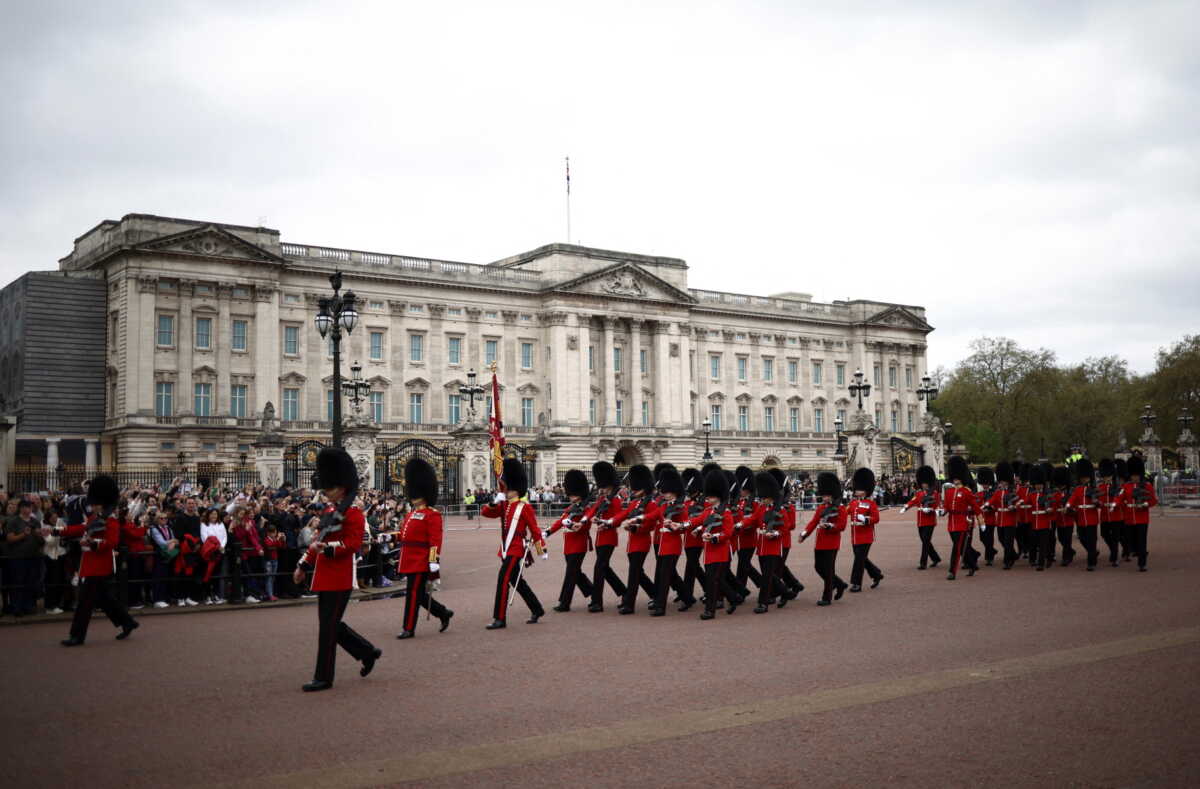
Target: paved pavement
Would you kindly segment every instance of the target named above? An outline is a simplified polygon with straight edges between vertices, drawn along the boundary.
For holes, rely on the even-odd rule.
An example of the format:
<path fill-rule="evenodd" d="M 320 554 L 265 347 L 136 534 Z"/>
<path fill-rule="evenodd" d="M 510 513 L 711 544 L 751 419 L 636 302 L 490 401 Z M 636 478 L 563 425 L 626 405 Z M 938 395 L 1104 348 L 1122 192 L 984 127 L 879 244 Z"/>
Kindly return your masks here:
<path fill-rule="evenodd" d="M 786 609 L 755 617 L 747 606 L 707 623 L 687 614 L 617 616 L 612 600 L 604 614 L 588 614 L 581 605 L 529 627 L 519 598 L 508 630 L 486 633 L 495 581 L 497 531 L 455 520 L 445 548 L 443 601 L 457 612 L 448 633 L 421 619 L 415 640 L 397 641 L 402 600 L 355 601 L 346 620 L 382 647 L 385 656 L 366 680 L 342 654 L 333 691 L 303 695 L 298 687 L 311 676 L 316 621 L 313 605 L 150 618 L 127 642 L 116 642 L 106 619 L 96 619 L 87 647 L 65 651 L 61 622 L 0 629 L 5 677 L 0 786 L 181 786 L 212 783 L 263 786 L 675 786 L 739 782 L 768 786 L 1130 786 L 1200 786 L 1200 599 L 1193 569 L 1200 566 L 1200 517 L 1162 516 L 1151 526 L 1151 571 L 1140 575 L 1131 563 L 1087 574 L 1080 563 L 1039 574 L 1022 565 L 1007 573 L 996 566 L 949 583 L 941 570 L 916 571 L 917 538 L 909 516 L 886 513 L 872 557 L 887 575 L 882 586 L 818 609 L 809 543 L 794 550 L 789 564 L 809 588 Z M 552 561 L 535 564 L 529 578 L 548 609 L 554 602 L 563 567 L 556 535 Z M 849 576 L 849 549 L 839 555 L 839 573 Z"/>

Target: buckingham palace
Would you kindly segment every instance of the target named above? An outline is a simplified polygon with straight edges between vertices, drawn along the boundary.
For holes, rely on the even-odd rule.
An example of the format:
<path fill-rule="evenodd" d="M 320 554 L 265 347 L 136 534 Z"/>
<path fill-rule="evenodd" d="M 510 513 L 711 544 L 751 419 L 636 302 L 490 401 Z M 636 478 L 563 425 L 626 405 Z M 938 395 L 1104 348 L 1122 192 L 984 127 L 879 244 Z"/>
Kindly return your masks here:
<path fill-rule="evenodd" d="M 925 413 L 918 393 L 926 368 L 926 337 L 931 330 L 922 307 L 864 300 L 820 302 L 796 290 L 760 296 L 692 288 L 685 260 L 556 243 L 482 265 L 282 241 L 278 230 L 136 214 L 102 222 L 76 239 L 49 283 L 33 278 L 24 287 L 84 282 L 97 293 L 86 305 L 60 312 L 54 320 L 83 330 L 104 360 L 85 399 L 99 411 L 94 431 L 78 426 L 58 434 L 46 420 L 22 420 L 46 393 L 33 387 L 36 351 L 8 351 L 7 413 L 16 415 L 16 454 L 51 466 L 68 458 L 92 465 L 206 463 L 213 467 L 241 465 L 268 421 L 291 444 L 329 439 L 333 409 L 332 348 L 313 322 L 321 298 L 330 295 L 329 275 L 338 270 L 357 298 L 358 321 L 341 343 L 342 375 L 362 380 L 358 419 L 373 426 L 381 443 L 413 438 L 441 443 L 474 416 L 481 423 L 491 414 L 490 396 L 470 397 L 469 375 L 484 385 L 497 369 L 505 433 L 515 444 L 554 446 L 556 462 L 534 481 L 545 485 L 559 470 L 596 461 L 695 464 L 708 450 L 719 463 L 829 469 L 847 431 L 857 424 L 881 451 L 871 465 L 887 470 L 886 442 L 894 438 L 917 447 Z M 859 369 L 873 389 L 860 408 L 848 389 Z M 781 272 L 799 288 L 803 288 L 802 266 Z"/>

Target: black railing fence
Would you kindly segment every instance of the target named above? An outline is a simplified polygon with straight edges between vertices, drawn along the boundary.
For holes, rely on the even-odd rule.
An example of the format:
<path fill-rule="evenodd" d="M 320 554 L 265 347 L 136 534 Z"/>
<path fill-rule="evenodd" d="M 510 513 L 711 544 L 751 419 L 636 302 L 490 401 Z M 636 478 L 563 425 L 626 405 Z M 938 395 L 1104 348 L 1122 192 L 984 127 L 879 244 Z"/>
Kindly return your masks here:
<path fill-rule="evenodd" d="M 6 489 L 11 493 L 34 493 L 64 490 L 101 474 L 113 477 L 121 488 L 156 486 L 166 491 L 175 479 L 181 479 L 194 488 L 240 488 L 260 484 L 259 474 L 253 466 L 233 467 L 192 464 L 188 465 L 122 465 L 115 468 L 97 466 L 65 465 L 49 468 L 43 465 L 13 467 L 7 472 Z"/>

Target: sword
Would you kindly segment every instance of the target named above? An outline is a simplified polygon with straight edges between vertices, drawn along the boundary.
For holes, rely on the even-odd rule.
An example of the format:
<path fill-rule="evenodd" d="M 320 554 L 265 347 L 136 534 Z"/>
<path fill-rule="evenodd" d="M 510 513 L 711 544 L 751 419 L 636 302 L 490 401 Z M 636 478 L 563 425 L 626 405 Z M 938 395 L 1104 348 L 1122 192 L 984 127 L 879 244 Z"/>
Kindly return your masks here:
<path fill-rule="evenodd" d="M 525 538 L 524 543 L 525 550 L 520 562 L 517 577 L 513 587 L 514 591 L 518 588 L 522 578 L 524 569 L 530 561 L 530 540 Z M 515 595 L 510 594 L 506 608 L 511 606 Z"/>

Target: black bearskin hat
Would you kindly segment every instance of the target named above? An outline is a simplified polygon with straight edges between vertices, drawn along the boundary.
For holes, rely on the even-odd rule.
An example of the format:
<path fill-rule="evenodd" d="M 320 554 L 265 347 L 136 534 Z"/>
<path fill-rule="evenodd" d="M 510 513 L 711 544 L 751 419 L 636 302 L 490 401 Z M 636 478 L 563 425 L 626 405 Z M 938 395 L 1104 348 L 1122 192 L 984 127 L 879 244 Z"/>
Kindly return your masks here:
<path fill-rule="evenodd" d="M 358 489 L 358 473 L 352 457 L 343 449 L 334 447 L 326 447 L 319 452 L 316 461 L 317 470 L 314 481 L 322 491 L 337 487 L 343 487 L 348 495 L 353 495 Z"/>
<path fill-rule="evenodd" d="M 777 467 L 772 467 L 767 470 L 776 481 L 781 489 L 786 481 L 786 476 L 783 471 L 783 470 Z"/>
<path fill-rule="evenodd" d="M 628 483 L 631 491 L 637 491 L 648 492 L 653 489 L 655 480 L 651 470 L 646 466 L 642 464 L 633 465 L 629 470 L 629 479 Z"/>
<path fill-rule="evenodd" d="M 423 499 L 427 507 L 435 507 L 437 503 L 438 482 L 435 470 L 428 462 L 421 458 L 415 457 L 407 462 L 404 469 L 405 481 L 405 495 L 410 499 Z"/>
<path fill-rule="evenodd" d="M 851 489 L 854 491 L 863 491 L 867 497 L 873 493 L 875 487 L 876 481 L 874 472 L 870 468 L 863 467 L 856 470 L 853 475 Z"/>
<path fill-rule="evenodd" d="M 528 479 L 523 463 L 517 458 L 504 458 L 503 464 L 502 479 L 507 490 L 516 492 L 521 498 L 528 492 Z"/>
<path fill-rule="evenodd" d="M 769 498 L 776 502 L 780 501 L 782 494 L 781 484 L 776 480 L 775 476 L 768 471 L 763 471 L 754 475 L 754 481 L 755 491 L 758 498 Z"/>
<path fill-rule="evenodd" d="M 593 480 L 597 488 L 617 487 L 617 475 L 615 467 L 610 463 L 606 461 L 600 461 L 593 464 L 592 471 Z"/>
<path fill-rule="evenodd" d="M 696 468 L 687 467 L 681 473 L 681 479 L 684 485 L 685 490 L 688 494 L 700 491 L 701 481 L 701 474 Z"/>
<path fill-rule="evenodd" d="M 729 488 L 729 484 L 726 480 L 725 474 L 719 470 L 715 470 L 704 475 L 703 480 L 704 488 L 703 492 L 705 497 L 716 497 L 723 501 L 727 498 Z"/>
<path fill-rule="evenodd" d="M 832 472 L 825 471 L 818 474 L 816 483 L 817 495 L 820 496 L 831 495 L 834 501 L 840 500 L 842 496 L 842 486 L 836 474 Z"/>
<path fill-rule="evenodd" d="M 721 467 L 720 464 L 714 462 L 710 462 L 703 465 L 700 470 L 701 476 L 706 476 L 713 471 L 720 471 Z"/>
<path fill-rule="evenodd" d="M 950 458 L 948 462 L 946 477 L 949 481 L 960 480 L 964 486 L 970 486 L 974 481 L 966 461 L 961 456 L 955 455 Z"/>
<path fill-rule="evenodd" d="M 1006 461 L 1001 461 L 995 467 L 994 471 L 996 479 L 1000 482 L 1004 482 L 1012 485 L 1015 480 L 1015 475 L 1013 466 Z"/>
<path fill-rule="evenodd" d="M 585 474 L 582 470 L 576 469 L 571 469 L 564 474 L 563 487 L 566 495 L 571 496 L 586 497 L 589 491 L 589 483 Z"/>
<path fill-rule="evenodd" d="M 1132 479 L 1133 476 L 1137 476 L 1143 481 L 1145 481 L 1145 471 L 1144 462 L 1141 457 L 1133 456 L 1127 460 L 1127 478 Z"/>
<path fill-rule="evenodd" d="M 1127 480 L 1129 476 L 1127 462 L 1123 459 L 1118 458 L 1114 460 L 1115 471 L 1117 480 L 1122 481 Z"/>
<path fill-rule="evenodd" d="M 1074 465 L 1073 470 L 1077 479 L 1094 479 L 1095 475 L 1095 471 L 1093 465 L 1089 459 L 1085 458 L 1080 458 Z"/>
<path fill-rule="evenodd" d="M 667 467 L 663 469 L 659 477 L 658 483 L 660 492 L 665 493 L 673 493 L 677 495 L 682 495 L 684 491 L 683 481 L 679 471 L 673 465 L 665 464 Z"/>
<path fill-rule="evenodd" d="M 1047 481 L 1045 471 L 1041 465 L 1029 464 L 1026 467 L 1026 481 L 1031 485 L 1036 485 L 1043 484 Z"/>
<path fill-rule="evenodd" d="M 1053 483 L 1055 487 L 1064 488 L 1070 486 L 1072 481 L 1070 469 L 1065 466 L 1055 466 L 1053 472 Z"/>
<path fill-rule="evenodd" d="M 87 493 L 87 502 L 104 510 L 111 510 L 119 503 L 120 491 L 116 481 L 109 475 L 98 475 L 90 481 Z"/>
<path fill-rule="evenodd" d="M 672 469 L 676 469 L 672 463 L 660 462 L 653 467 L 653 477 L 656 483 L 659 481 L 664 471 L 669 468 Z"/>
<path fill-rule="evenodd" d="M 748 466 L 740 465 L 735 468 L 735 475 L 738 482 L 738 492 L 744 491 L 751 494 L 754 494 L 754 473 Z"/>
<path fill-rule="evenodd" d="M 916 480 L 918 485 L 927 484 L 932 488 L 936 486 L 937 482 L 936 474 L 933 468 L 927 465 L 923 465 L 918 468 L 916 472 Z"/>
<path fill-rule="evenodd" d="M 726 490 L 732 493 L 737 491 L 739 483 L 737 478 L 733 471 L 723 470 L 722 474 L 724 477 L 726 485 Z"/>
<path fill-rule="evenodd" d="M 1043 482 L 1046 484 L 1053 484 L 1054 476 L 1054 469 L 1053 465 L 1047 462 L 1038 464 L 1038 465 L 1042 472 Z"/>
<path fill-rule="evenodd" d="M 979 484 L 988 487 L 992 486 L 996 484 L 996 478 L 994 470 L 990 467 L 983 467 L 977 470 L 977 475 Z"/>
<path fill-rule="evenodd" d="M 1029 480 L 1029 474 L 1030 464 L 1019 461 L 1015 461 L 1013 464 L 1013 471 L 1016 479 L 1023 483 Z"/>
<path fill-rule="evenodd" d="M 1098 473 L 1100 477 L 1113 477 L 1116 472 L 1116 467 L 1112 460 L 1108 458 L 1104 458 L 1099 461 Z"/>

